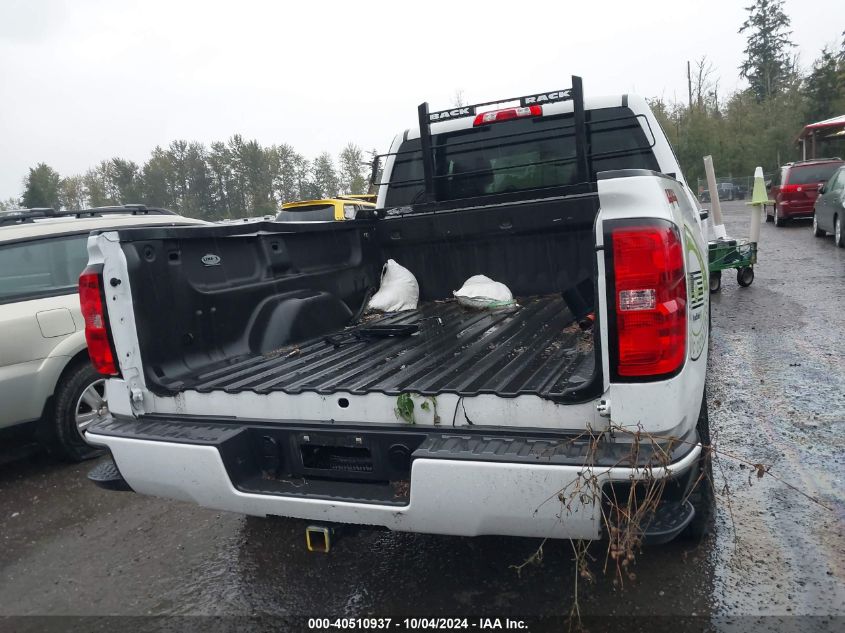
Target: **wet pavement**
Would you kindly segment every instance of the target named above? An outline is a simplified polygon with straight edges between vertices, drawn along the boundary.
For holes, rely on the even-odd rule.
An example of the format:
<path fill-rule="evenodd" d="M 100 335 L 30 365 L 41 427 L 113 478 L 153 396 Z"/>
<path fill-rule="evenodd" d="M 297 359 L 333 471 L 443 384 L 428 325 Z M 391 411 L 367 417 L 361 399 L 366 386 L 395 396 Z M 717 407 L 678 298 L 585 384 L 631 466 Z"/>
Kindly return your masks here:
<path fill-rule="evenodd" d="M 490 537 L 471 539 L 366 531 L 344 537 L 329 556 L 306 553 L 301 522 L 278 519 L 257 519 L 205 510 L 189 504 L 99 490 L 84 479 L 92 464 L 58 464 L 41 453 L 0 464 L 0 615 L 243 615 L 418 616 L 463 615 L 505 617 L 568 614 L 574 599 L 576 568 L 570 542 L 547 542 L 541 563 L 513 570 L 539 546 L 536 540 Z M 719 494 L 716 532 L 698 546 L 681 543 L 643 549 L 634 566 L 636 578 L 618 586 L 602 573 L 603 549 L 597 543 L 591 550 L 595 583 L 579 582 L 579 603 L 582 615 L 696 616 L 727 630 L 743 630 L 742 616 L 781 616 L 764 624 L 774 631 L 800 620 L 789 615 L 845 616 L 845 249 L 836 249 L 831 238 L 815 239 L 807 222 L 782 228 L 763 224 L 756 279 L 750 288 L 740 288 L 726 271 L 721 293 L 713 296 L 713 328 L 709 379 L 710 421 L 719 452 L 714 472 Z M 727 230 L 736 237 L 748 234 L 749 210 L 740 202 L 725 206 Z M 780 481 L 768 476 L 760 479 L 728 454 L 768 465 Z M 678 630 L 670 617 L 651 630 Z"/>

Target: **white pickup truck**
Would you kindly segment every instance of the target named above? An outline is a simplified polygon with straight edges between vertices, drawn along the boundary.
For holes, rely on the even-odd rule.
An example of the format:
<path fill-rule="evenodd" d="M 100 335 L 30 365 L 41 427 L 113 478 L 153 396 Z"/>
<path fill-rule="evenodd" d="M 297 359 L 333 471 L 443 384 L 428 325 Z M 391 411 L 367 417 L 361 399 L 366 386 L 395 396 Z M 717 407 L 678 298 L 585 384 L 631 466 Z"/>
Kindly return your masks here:
<path fill-rule="evenodd" d="M 713 505 L 707 479 L 709 434 L 704 396 L 708 341 L 709 305 L 704 217 L 646 100 L 630 95 L 583 99 L 579 77 L 570 89 L 435 112 L 419 106 L 419 126 L 398 134 L 385 158 L 374 217 L 341 222 L 128 229 L 101 232 L 89 238 L 89 264 L 81 279 L 91 355 L 106 381 L 111 418 L 87 430 L 88 441 L 107 447 L 115 460 L 91 474 L 101 484 L 250 515 L 295 517 L 321 524 L 356 524 L 423 533 L 597 539 L 608 535 L 606 502 L 631 492 L 632 482 L 661 481 L 661 496 L 641 525 L 644 538 L 659 541 L 704 531 Z M 419 282 L 420 303 L 416 310 L 374 316 L 364 312 L 388 258 L 410 270 Z M 502 310 L 469 310 L 455 303 L 452 292 L 479 273 L 509 286 L 519 306 Z"/>

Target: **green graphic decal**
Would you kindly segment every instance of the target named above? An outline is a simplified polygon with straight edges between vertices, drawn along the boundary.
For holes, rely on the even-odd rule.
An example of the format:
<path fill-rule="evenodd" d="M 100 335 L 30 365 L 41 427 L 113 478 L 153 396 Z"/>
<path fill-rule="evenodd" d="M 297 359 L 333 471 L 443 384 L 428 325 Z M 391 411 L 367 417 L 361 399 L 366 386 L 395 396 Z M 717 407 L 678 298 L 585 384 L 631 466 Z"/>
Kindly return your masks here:
<path fill-rule="evenodd" d="M 687 225 L 684 226 L 684 236 L 688 273 L 687 291 L 688 295 L 689 343 L 689 352 L 691 360 L 695 360 L 699 358 L 706 344 L 707 336 L 707 312 L 709 297 L 707 290 L 706 267 L 702 256 L 694 238 Z"/>

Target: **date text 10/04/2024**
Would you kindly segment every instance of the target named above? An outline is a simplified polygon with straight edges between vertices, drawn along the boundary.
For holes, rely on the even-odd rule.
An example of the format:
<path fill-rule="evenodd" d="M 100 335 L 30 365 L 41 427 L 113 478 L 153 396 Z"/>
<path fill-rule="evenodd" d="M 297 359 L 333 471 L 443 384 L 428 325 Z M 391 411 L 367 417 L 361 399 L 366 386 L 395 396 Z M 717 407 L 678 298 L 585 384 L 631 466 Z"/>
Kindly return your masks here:
<path fill-rule="evenodd" d="M 468 630 L 524 630 L 528 628 L 524 620 L 504 618 L 407 618 L 399 619 L 374 617 L 370 618 L 308 618 L 308 628 L 315 631 L 328 630 L 376 630 L 380 629 L 405 630 L 447 630 L 451 629 Z"/>

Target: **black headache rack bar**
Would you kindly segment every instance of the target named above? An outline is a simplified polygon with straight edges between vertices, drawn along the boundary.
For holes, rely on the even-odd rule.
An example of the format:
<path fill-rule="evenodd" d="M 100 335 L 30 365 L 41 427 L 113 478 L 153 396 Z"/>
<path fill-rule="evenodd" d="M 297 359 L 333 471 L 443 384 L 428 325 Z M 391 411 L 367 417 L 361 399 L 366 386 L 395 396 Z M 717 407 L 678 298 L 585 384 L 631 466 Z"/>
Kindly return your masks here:
<path fill-rule="evenodd" d="M 564 90 L 525 96 L 501 99 L 465 106 L 461 106 L 447 110 L 428 113 L 428 120 L 431 123 L 459 118 L 479 115 L 478 108 L 515 102 L 519 102 L 521 107 L 526 107 L 530 105 L 540 105 L 547 103 L 572 100 L 574 96 L 573 88 Z M 580 78 L 573 77 L 573 85 L 576 80 L 580 82 Z"/>
<path fill-rule="evenodd" d="M 30 223 L 37 219 L 69 217 L 84 218 L 89 217 L 100 217 L 106 215 L 178 215 L 174 211 L 156 207 L 149 207 L 139 204 L 122 205 L 98 207 L 80 210 L 58 211 L 52 208 L 34 208 L 17 210 L 0 216 L 0 226 L 12 224 L 19 224 Z"/>
<path fill-rule="evenodd" d="M 430 112 L 428 102 L 418 105 L 418 115 L 424 179 L 424 201 L 428 203 L 436 202 L 434 183 L 434 159 L 431 140 L 431 123 L 477 116 L 479 107 L 516 102 L 522 107 L 573 100 L 575 134 L 576 166 L 577 181 L 582 184 L 588 181 L 589 175 L 586 151 L 586 129 L 582 81 L 581 77 L 572 75 L 571 80 L 571 88 L 557 91 L 491 101 L 434 112 Z M 376 170 L 374 164 L 373 178 Z"/>

